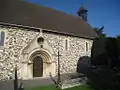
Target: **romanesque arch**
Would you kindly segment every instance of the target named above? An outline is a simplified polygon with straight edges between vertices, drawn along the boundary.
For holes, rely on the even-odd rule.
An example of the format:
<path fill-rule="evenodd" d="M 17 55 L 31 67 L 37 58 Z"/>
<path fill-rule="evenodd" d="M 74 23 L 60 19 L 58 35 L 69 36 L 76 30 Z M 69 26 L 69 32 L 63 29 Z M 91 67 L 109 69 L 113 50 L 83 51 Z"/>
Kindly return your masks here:
<path fill-rule="evenodd" d="M 47 77 L 51 74 L 49 73 L 55 73 L 53 72 L 54 70 L 52 69 L 55 69 L 55 66 L 53 62 L 52 63 L 52 59 L 49 53 L 50 52 L 48 52 L 44 50 L 37 50 L 33 52 L 30 54 L 28 65 L 28 74 L 31 75 L 29 76 L 33 78 L 38 77 Z"/>

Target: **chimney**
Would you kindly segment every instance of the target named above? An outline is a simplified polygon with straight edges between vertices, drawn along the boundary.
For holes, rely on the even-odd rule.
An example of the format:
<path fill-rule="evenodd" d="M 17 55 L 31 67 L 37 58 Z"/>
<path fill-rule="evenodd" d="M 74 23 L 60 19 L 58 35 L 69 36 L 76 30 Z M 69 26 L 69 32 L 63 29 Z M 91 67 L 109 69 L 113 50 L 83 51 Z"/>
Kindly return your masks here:
<path fill-rule="evenodd" d="M 80 16 L 84 21 L 87 21 L 87 14 L 88 10 L 86 9 L 85 9 L 82 5 L 77 13 L 79 17 Z"/>

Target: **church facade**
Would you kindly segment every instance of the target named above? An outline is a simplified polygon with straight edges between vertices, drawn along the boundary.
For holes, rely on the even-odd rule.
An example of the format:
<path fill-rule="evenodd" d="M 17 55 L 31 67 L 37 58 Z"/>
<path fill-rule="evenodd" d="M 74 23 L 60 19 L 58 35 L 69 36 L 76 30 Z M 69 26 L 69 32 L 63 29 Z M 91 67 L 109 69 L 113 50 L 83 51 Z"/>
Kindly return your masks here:
<path fill-rule="evenodd" d="M 2 15 L 0 15 L 0 31 L 1 35 L 0 48 L 0 80 L 6 80 L 10 79 L 14 77 L 14 68 L 17 64 L 18 73 L 18 77 L 21 79 L 32 79 L 37 77 L 41 78 L 45 78 L 50 76 L 50 73 L 52 76 L 56 76 L 58 72 L 58 57 L 60 61 L 60 73 L 63 74 L 68 73 L 72 73 L 76 72 L 77 64 L 78 61 L 80 57 L 85 56 L 89 56 L 90 58 L 91 53 L 91 49 L 93 41 L 97 36 L 89 24 L 80 18 L 72 15 L 65 14 L 65 13 L 54 10 L 37 5 L 29 3 L 25 1 L 17 0 L 11 0 L 8 6 L 8 10 L 10 9 L 10 5 L 13 6 L 14 7 L 10 10 L 11 12 L 10 14 L 9 11 L 3 11 Z M 19 7 L 19 6 L 23 6 L 25 10 L 21 9 L 19 10 L 15 10 L 20 8 Z M 3 0 L 2 4 L 6 4 L 3 2 L 8 0 Z M 17 3 L 13 5 L 12 4 L 12 2 Z M 29 4 L 31 6 L 31 10 L 29 6 Z M 27 12 L 27 14 L 26 11 L 29 11 L 32 13 Z"/>

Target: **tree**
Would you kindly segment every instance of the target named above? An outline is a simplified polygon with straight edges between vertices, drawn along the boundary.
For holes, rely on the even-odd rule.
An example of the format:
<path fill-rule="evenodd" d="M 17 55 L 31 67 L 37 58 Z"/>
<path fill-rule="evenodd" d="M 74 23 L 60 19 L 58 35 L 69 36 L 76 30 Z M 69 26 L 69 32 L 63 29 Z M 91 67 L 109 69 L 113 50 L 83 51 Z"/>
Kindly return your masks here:
<path fill-rule="evenodd" d="M 106 38 L 107 38 L 105 33 L 103 33 L 104 26 L 100 27 L 102 28 L 96 28 L 94 29 L 96 33 L 97 33 L 99 37 L 95 40 L 94 40 L 91 52 L 91 61 L 92 65 L 96 65 L 102 61 L 100 60 L 100 61 L 96 59 L 100 56 L 98 55 L 104 56 L 105 55 L 106 51 L 105 48 L 105 44 Z M 104 54 L 104 55 L 102 54 L 103 52 Z M 107 57 L 106 55 L 105 59 Z M 106 61 L 105 60 L 105 62 L 106 62 Z M 102 63 L 103 63 L 104 62 L 102 62 Z"/>
<path fill-rule="evenodd" d="M 118 35 L 117 34 L 116 39 L 118 43 L 120 49 L 120 35 Z"/>
<path fill-rule="evenodd" d="M 106 37 L 106 35 L 103 30 L 104 28 L 104 26 L 103 26 L 99 28 L 94 28 L 95 31 L 99 37 Z"/>
<path fill-rule="evenodd" d="M 118 66 L 117 63 L 118 65 L 119 57 L 119 48 L 118 44 L 117 39 L 112 37 L 108 37 L 106 40 L 106 47 L 105 48 L 108 54 L 111 64 L 112 68 Z"/>

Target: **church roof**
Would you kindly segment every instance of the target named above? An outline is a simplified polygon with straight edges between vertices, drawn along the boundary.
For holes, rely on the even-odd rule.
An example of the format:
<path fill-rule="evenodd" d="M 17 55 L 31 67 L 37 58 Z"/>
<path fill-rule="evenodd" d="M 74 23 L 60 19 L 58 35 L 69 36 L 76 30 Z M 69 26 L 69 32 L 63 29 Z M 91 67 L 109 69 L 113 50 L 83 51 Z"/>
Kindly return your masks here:
<path fill-rule="evenodd" d="M 31 3 L 27 1 L 19 0 L 0 0 L 0 22 L 13 24 L 27 26 L 46 29 L 53 31 L 52 32 L 62 33 L 77 36 L 90 38 L 94 38 L 98 36 L 97 35 L 94 31 L 92 27 L 86 22 L 84 21 L 79 17 L 67 14 L 63 12 L 62 12 L 56 10 L 41 6 Z"/>

